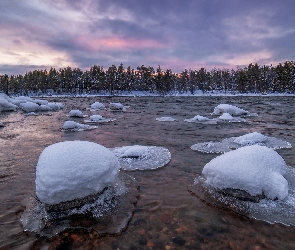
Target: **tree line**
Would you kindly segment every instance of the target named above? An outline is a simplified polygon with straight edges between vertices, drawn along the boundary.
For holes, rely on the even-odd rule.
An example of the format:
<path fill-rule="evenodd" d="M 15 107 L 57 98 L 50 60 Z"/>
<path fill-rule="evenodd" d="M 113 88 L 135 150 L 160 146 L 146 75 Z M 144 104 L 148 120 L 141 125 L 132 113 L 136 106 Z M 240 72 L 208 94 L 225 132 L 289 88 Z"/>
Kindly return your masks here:
<path fill-rule="evenodd" d="M 133 69 L 129 66 L 125 69 L 122 63 L 118 66 L 113 65 L 105 70 L 102 66 L 94 65 L 89 70 L 83 71 L 81 69 L 68 67 L 57 70 L 54 67 L 49 70 L 37 70 L 26 72 L 26 75 L 13 75 L 9 76 L 6 74 L 0 76 L 0 90 L 9 95 L 21 95 L 38 94 L 42 95 L 55 94 L 70 94 L 74 95 L 89 94 L 100 94 L 102 93 L 116 95 L 123 91 L 144 91 L 164 95 L 168 94 L 189 92 L 193 95 L 196 91 L 211 92 L 215 90 L 223 92 L 240 93 L 295 93 L 295 65 L 293 61 L 287 61 L 284 63 L 280 63 L 276 66 L 261 66 L 256 63 L 243 68 L 237 68 L 236 70 L 222 69 L 215 68 L 209 71 L 204 68 L 197 70 L 185 70 L 180 73 L 174 73 L 169 69 L 164 70 L 159 66 L 155 69 L 149 66 L 138 66 L 137 69 Z"/>

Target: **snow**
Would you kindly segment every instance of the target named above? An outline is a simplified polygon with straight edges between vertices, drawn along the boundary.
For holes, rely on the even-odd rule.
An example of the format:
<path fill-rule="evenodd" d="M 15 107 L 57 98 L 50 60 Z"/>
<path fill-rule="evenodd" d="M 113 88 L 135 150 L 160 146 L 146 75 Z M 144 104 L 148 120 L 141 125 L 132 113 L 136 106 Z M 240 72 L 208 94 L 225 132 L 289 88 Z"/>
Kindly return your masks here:
<path fill-rule="evenodd" d="M 129 108 L 129 106 L 124 106 L 124 105 L 120 103 L 116 103 L 114 102 L 109 104 L 109 109 L 112 111 L 126 111 L 127 108 Z"/>
<path fill-rule="evenodd" d="M 98 127 L 96 126 L 92 126 L 79 123 L 78 123 L 74 121 L 68 120 L 70 121 L 65 121 L 62 127 L 63 130 L 76 131 L 80 131 L 94 129 Z"/>
<path fill-rule="evenodd" d="M 242 146 L 255 144 L 262 143 L 266 142 L 268 138 L 267 136 L 261 135 L 263 134 L 256 132 L 252 132 L 254 133 L 249 133 L 242 136 L 238 137 L 232 141 L 235 143 L 242 145 Z"/>
<path fill-rule="evenodd" d="M 81 112 L 83 111 L 77 110 L 73 110 L 69 111 L 69 112 L 68 116 L 73 117 L 84 117 L 83 113 Z"/>
<path fill-rule="evenodd" d="M 217 124 L 217 121 L 212 119 L 210 119 L 206 117 L 199 115 L 197 115 L 192 118 L 188 119 L 184 119 L 185 122 L 195 123 L 210 124 Z"/>
<path fill-rule="evenodd" d="M 161 118 L 156 118 L 157 121 L 166 122 L 172 122 L 177 120 L 171 117 L 159 117 Z"/>
<path fill-rule="evenodd" d="M 48 106 L 53 110 L 59 110 L 64 108 L 64 105 L 62 103 L 56 102 L 50 102 L 46 105 Z"/>
<path fill-rule="evenodd" d="M 37 104 L 33 102 L 27 102 L 23 103 L 20 103 L 20 107 L 23 111 L 28 112 L 34 112 L 40 110 L 40 106 Z"/>
<path fill-rule="evenodd" d="M 104 118 L 100 115 L 92 115 L 88 118 L 90 118 L 89 120 L 85 120 L 86 123 L 106 123 L 111 121 L 115 121 L 117 119 L 109 118 Z"/>
<path fill-rule="evenodd" d="M 90 120 L 93 121 L 99 121 L 103 119 L 104 118 L 100 115 L 92 115 L 91 117 L 90 115 Z"/>
<path fill-rule="evenodd" d="M 248 114 L 249 112 L 240 108 L 237 107 L 233 105 L 227 104 L 219 104 L 218 106 L 214 108 L 213 115 L 221 115 L 223 113 L 227 113 L 231 115 L 241 115 Z"/>
<path fill-rule="evenodd" d="M 285 199 L 288 195 L 288 182 L 283 176 L 286 172 L 286 164 L 283 158 L 274 150 L 263 146 L 254 145 L 250 146 L 246 146 L 230 152 L 228 152 L 215 158 L 205 165 L 202 172 L 206 180 L 206 184 L 210 185 L 218 189 L 225 189 L 227 188 L 244 190 L 253 196 L 262 194 L 271 199 Z"/>
<path fill-rule="evenodd" d="M 125 170 L 139 170 L 154 169 L 165 166 L 171 159 L 171 154 L 168 149 L 162 147 L 152 146 L 132 145 L 134 146 L 126 146 L 109 149 L 117 156 L 120 163 L 121 168 Z"/>
<path fill-rule="evenodd" d="M 219 119 L 224 120 L 234 120 L 233 116 L 228 113 L 223 113 L 219 118 Z"/>
<path fill-rule="evenodd" d="M 0 112 L 5 111 L 15 111 L 17 108 L 17 106 L 11 103 L 4 98 L 3 99 L 0 95 Z"/>
<path fill-rule="evenodd" d="M 91 104 L 90 109 L 95 110 L 97 110 L 105 108 L 105 105 L 103 103 L 97 102 L 93 102 L 95 103 Z"/>
<path fill-rule="evenodd" d="M 89 195 L 98 193 L 110 185 L 115 182 L 120 167 L 116 156 L 108 149 L 96 143 L 85 141 L 66 141 L 53 144 L 44 149 L 39 158 L 36 168 L 36 194 L 39 200 L 47 204 L 57 204 L 61 202 L 73 200 L 78 198 L 82 198 Z"/>

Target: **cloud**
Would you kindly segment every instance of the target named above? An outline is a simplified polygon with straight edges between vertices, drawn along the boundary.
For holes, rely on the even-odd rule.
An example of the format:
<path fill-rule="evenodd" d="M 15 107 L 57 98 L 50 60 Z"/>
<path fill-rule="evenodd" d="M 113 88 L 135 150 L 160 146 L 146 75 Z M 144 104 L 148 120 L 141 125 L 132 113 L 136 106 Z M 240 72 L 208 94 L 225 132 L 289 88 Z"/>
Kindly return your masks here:
<path fill-rule="evenodd" d="M 1 29 L 0 46 L 0 65 L 27 65 L 53 66 L 58 68 L 67 66 L 78 67 L 84 70 L 96 64 L 107 67 L 113 64 L 123 63 L 135 67 L 142 64 L 155 67 L 159 64 L 176 71 L 181 71 L 185 68 L 196 68 L 205 66 L 210 69 L 216 66 L 228 66 L 261 62 L 269 64 L 273 64 L 283 60 L 292 60 L 294 53 L 292 49 L 295 39 L 295 32 L 294 28 L 295 18 L 293 11 L 295 7 L 295 1 L 287 0 L 279 4 L 274 0 L 249 1 L 231 0 L 224 2 L 217 0 L 206 1 L 202 0 L 195 1 L 167 0 L 160 1 L 152 0 L 128 0 L 124 1 L 118 0 L 109 1 L 101 0 L 55 0 L 49 1 L 33 0 L 29 1 L 4 0 L 0 2 Z"/>

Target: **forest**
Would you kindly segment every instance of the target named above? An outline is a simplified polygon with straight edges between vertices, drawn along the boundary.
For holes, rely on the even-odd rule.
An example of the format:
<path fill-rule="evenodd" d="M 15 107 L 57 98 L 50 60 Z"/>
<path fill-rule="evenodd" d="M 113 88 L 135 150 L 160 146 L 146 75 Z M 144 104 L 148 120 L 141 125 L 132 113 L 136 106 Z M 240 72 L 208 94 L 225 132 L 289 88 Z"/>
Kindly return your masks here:
<path fill-rule="evenodd" d="M 68 94 L 72 95 L 95 94 L 105 94 L 116 95 L 122 92 L 141 91 L 163 95 L 188 92 L 193 94 L 197 91 L 201 91 L 204 93 L 209 93 L 213 91 L 218 91 L 226 93 L 259 93 L 263 94 L 278 93 L 295 93 L 295 65 L 293 61 L 287 61 L 284 63 L 280 63 L 276 66 L 261 66 L 256 63 L 243 68 L 238 68 L 235 70 L 213 68 L 212 70 L 208 71 L 204 68 L 197 70 L 186 69 L 179 73 L 174 73 L 169 69 L 164 70 L 159 66 L 155 69 L 149 66 L 138 66 L 137 69 L 133 69 L 129 66 L 125 69 L 122 63 L 118 66 L 113 65 L 105 69 L 101 66 L 96 65 L 92 66 L 89 70 L 83 71 L 81 69 L 68 67 L 57 70 L 54 67 L 49 70 L 36 70 L 27 72 L 23 75 L 0 75 L 0 91 L 4 92 L 9 95 L 39 95 Z"/>

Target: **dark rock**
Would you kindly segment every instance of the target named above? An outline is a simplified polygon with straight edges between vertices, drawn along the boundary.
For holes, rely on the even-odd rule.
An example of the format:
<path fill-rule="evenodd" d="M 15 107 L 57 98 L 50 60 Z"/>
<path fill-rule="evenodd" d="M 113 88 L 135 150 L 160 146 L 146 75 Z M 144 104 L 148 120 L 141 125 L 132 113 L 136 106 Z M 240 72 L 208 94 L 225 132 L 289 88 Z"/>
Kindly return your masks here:
<path fill-rule="evenodd" d="M 182 237 L 178 236 L 177 236 L 173 238 L 172 241 L 173 243 L 180 246 L 184 246 L 185 245 L 185 241 Z"/>
<path fill-rule="evenodd" d="M 240 200 L 247 201 L 255 202 L 257 203 L 262 199 L 266 198 L 267 197 L 263 194 L 254 196 L 251 195 L 247 192 L 243 190 L 238 189 L 234 189 L 228 188 L 227 189 L 223 189 L 218 192 L 222 193 L 223 195 L 230 196 L 231 196 Z"/>

